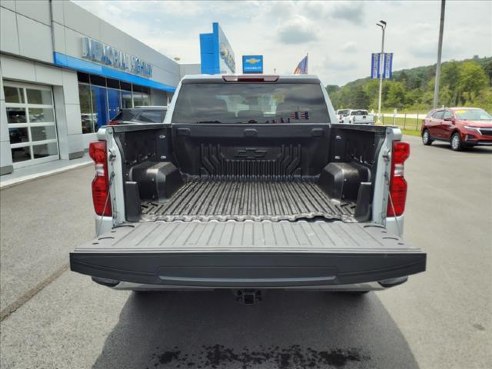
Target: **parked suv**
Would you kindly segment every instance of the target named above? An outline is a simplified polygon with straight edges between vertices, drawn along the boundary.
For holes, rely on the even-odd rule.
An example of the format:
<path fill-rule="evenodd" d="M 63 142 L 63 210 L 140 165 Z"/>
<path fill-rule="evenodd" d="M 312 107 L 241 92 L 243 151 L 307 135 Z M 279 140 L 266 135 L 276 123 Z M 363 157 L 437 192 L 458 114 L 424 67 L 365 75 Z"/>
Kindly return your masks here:
<path fill-rule="evenodd" d="M 457 151 L 479 145 L 487 145 L 492 146 L 492 116 L 484 110 L 479 108 L 458 107 L 452 108 L 444 108 L 431 110 L 424 120 L 421 129 L 422 140 L 424 145 L 430 145 L 435 140 L 446 141 L 450 143 L 452 149 Z"/>
<path fill-rule="evenodd" d="M 167 109 L 167 106 L 143 106 L 139 107 L 131 108 L 126 108 L 120 109 L 119 113 L 109 122 L 109 125 L 115 125 L 131 123 L 163 123 Z"/>

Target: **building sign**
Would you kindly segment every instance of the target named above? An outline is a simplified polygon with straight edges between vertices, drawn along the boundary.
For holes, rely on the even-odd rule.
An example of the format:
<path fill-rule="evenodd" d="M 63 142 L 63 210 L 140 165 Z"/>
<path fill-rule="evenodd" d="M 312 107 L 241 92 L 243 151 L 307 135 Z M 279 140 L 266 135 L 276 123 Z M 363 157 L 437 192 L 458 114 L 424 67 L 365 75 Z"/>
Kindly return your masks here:
<path fill-rule="evenodd" d="M 149 78 L 152 78 L 152 65 L 143 61 L 139 58 L 125 53 L 110 46 L 93 39 L 86 37 L 82 38 L 82 57 L 86 59 L 131 73 Z"/>
<path fill-rule="evenodd" d="M 263 73 L 263 55 L 243 55 L 242 60 L 243 72 L 244 74 L 251 73 L 259 73 L 259 74 Z"/>
<path fill-rule="evenodd" d="M 213 32 L 200 34 L 201 71 L 204 74 L 221 74 L 236 73 L 235 56 L 231 46 L 227 38 L 217 22 L 213 23 Z"/>
<path fill-rule="evenodd" d="M 218 24 L 219 23 L 214 23 L 214 33 L 218 34 L 218 38 L 220 61 L 220 69 L 221 73 L 235 73 L 236 69 L 235 62 L 235 56 L 231 46 L 227 38 L 222 30 Z"/>

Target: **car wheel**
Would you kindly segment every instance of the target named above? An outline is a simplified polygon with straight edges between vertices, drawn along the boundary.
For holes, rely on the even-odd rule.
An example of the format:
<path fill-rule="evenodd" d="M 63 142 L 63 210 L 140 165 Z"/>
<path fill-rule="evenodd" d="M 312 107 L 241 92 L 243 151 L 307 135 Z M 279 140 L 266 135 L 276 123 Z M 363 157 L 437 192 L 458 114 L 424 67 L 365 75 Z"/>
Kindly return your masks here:
<path fill-rule="evenodd" d="M 463 144 L 461 140 L 459 132 L 456 132 L 452 135 L 450 145 L 451 145 L 451 149 L 455 151 L 459 151 L 463 150 Z"/>
<path fill-rule="evenodd" d="M 429 131 L 426 129 L 425 129 L 422 135 L 422 141 L 424 145 L 431 145 L 433 141 L 431 138 Z"/>

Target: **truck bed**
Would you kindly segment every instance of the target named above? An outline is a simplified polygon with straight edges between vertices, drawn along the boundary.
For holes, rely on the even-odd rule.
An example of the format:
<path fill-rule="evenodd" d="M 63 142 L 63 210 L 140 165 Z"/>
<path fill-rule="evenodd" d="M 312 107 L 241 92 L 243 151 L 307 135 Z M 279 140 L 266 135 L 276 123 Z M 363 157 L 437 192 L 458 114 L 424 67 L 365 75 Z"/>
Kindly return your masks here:
<path fill-rule="evenodd" d="M 352 221 L 356 203 L 332 200 L 313 180 L 301 179 L 291 181 L 239 180 L 229 181 L 225 180 L 195 179 L 184 184 L 170 199 L 158 202 L 142 202 L 142 220 L 181 221 L 199 220 L 204 221 L 217 220 L 221 221 L 234 220 L 242 221 L 247 220 L 267 220 L 272 221 L 310 219 L 319 217 L 329 220 L 335 220 Z"/>

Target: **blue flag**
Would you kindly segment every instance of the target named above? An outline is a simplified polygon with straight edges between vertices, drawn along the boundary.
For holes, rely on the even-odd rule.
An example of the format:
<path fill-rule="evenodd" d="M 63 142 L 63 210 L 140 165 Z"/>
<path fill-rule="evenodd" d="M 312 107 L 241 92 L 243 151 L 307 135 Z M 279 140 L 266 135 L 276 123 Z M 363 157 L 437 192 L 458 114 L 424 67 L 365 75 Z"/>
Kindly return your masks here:
<path fill-rule="evenodd" d="M 308 55 L 306 55 L 299 63 L 297 67 L 295 68 L 294 73 L 295 74 L 307 74 L 308 72 Z"/>
<path fill-rule="evenodd" d="M 392 77 L 392 69 L 393 53 L 385 53 L 384 64 L 384 71 L 383 78 L 387 79 L 391 79 Z"/>

